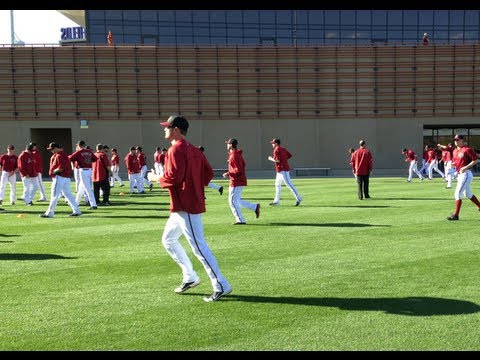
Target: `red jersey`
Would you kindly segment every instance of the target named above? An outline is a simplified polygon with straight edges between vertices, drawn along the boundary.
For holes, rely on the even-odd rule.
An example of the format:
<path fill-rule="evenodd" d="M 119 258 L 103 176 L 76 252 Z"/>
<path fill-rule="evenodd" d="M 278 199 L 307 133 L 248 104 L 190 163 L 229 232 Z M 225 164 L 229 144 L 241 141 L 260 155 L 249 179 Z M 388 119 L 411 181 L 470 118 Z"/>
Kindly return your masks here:
<path fill-rule="evenodd" d="M 76 168 L 80 168 L 85 169 L 92 168 L 92 163 L 96 161 L 98 159 L 90 149 L 84 148 L 76 151 L 68 157 L 71 162 L 77 162 Z"/>
<path fill-rule="evenodd" d="M 135 174 L 140 173 L 141 169 L 141 167 L 137 156 L 130 153 L 128 153 L 125 158 L 124 160 L 126 165 L 128 174 Z"/>
<path fill-rule="evenodd" d="M 433 161 L 437 160 L 437 153 L 434 149 L 428 151 L 428 157 L 426 162 L 429 163 L 433 162 Z"/>
<path fill-rule="evenodd" d="M 42 173 L 43 171 L 43 164 L 42 159 L 38 150 L 34 150 L 31 152 L 34 158 L 34 162 L 35 168 L 38 173 Z"/>
<path fill-rule="evenodd" d="M 163 153 L 160 151 L 156 151 L 153 156 L 154 162 L 154 163 L 158 163 L 161 161 L 159 161 L 160 159 L 160 155 Z"/>
<path fill-rule="evenodd" d="M 292 154 L 288 152 L 289 151 L 285 148 L 281 146 L 276 146 L 273 150 L 273 157 L 276 161 L 280 161 L 279 162 L 275 162 L 275 167 L 277 172 L 285 171 L 289 171 L 290 169 L 289 165 L 287 160 L 291 158 Z"/>
<path fill-rule="evenodd" d="M 449 161 L 451 161 L 452 157 L 452 155 L 450 151 L 446 148 L 442 151 L 442 161 L 445 163 Z"/>
<path fill-rule="evenodd" d="M 99 151 L 95 152 L 95 156 L 97 157 L 97 161 L 92 164 L 92 181 L 94 182 L 98 182 L 107 179 L 109 175 L 109 171 L 110 163 L 108 159 L 108 157 L 103 151 L 97 152 Z"/>
<path fill-rule="evenodd" d="M 23 177 L 27 176 L 30 177 L 36 177 L 38 174 L 36 170 L 35 171 L 34 159 L 32 154 L 26 151 L 23 151 L 20 155 L 17 160 L 17 164 L 21 175 Z"/>
<path fill-rule="evenodd" d="M 422 154 L 422 159 L 425 160 L 425 163 L 428 159 L 428 150 L 424 150 Z"/>
<path fill-rule="evenodd" d="M 0 167 L 1 165 L 3 171 L 9 172 L 9 173 L 15 170 L 18 166 L 17 161 L 18 161 L 18 157 L 14 154 L 10 155 L 6 154 L 2 154 L 0 157 Z"/>
<path fill-rule="evenodd" d="M 59 176 L 67 178 L 70 178 L 72 174 L 72 170 L 69 158 L 63 150 L 56 153 L 54 153 L 50 159 L 50 165 L 49 174 L 52 179 L 56 176 Z M 55 169 L 62 169 L 61 173 L 54 174 Z"/>
<path fill-rule="evenodd" d="M 412 150 L 408 150 L 405 155 L 407 160 L 410 161 L 418 160 L 417 159 L 417 157 L 414 151 Z"/>
<path fill-rule="evenodd" d="M 372 171 L 373 167 L 373 158 L 371 153 L 368 149 L 364 148 L 358 148 L 354 153 L 354 166 L 355 174 L 361 176 L 368 175 Z"/>
<path fill-rule="evenodd" d="M 478 157 L 476 153 L 476 152 L 469 147 L 465 145 L 460 148 L 458 148 L 454 149 L 453 153 L 453 157 L 452 161 L 458 172 L 461 168 L 467 165 L 471 162 L 479 158 Z"/>
<path fill-rule="evenodd" d="M 159 163 L 163 165 L 165 164 L 165 154 L 161 153 L 159 157 Z"/>
<path fill-rule="evenodd" d="M 228 175 L 230 179 L 230 186 L 247 186 L 246 169 L 246 165 L 243 156 L 243 151 L 236 149 L 232 149 L 229 154 L 228 161 Z"/>
<path fill-rule="evenodd" d="M 146 158 L 144 153 L 142 151 L 141 153 L 137 155 L 139 163 L 140 163 L 140 168 L 143 168 L 141 167 L 146 166 Z"/>
<path fill-rule="evenodd" d="M 159 180 L 161 188 L 167 188 L 170 194 L 170 212 L 184 211 L 193 214 L 198 214 L 206 211 L 205 204 L 204 187 L 207 186 L 213 177 L 213 170 L 207 159 L 199 149 L 183 139 L 175 142 L 168 150 L 165 159 L 165 173 Z"/>
<path fill-rule="evenodd" d="M 119 165 L 119 158 L 118 154 L 113 154 L 111 158 L 111 165 L 113 166 L 115 165 Z"/>
<path fill-rule="evenodd" d="M 353 172 L 355 170 L 354 165 L 354 153 L 351 153 L 350 164 L 352 168 Z"/>

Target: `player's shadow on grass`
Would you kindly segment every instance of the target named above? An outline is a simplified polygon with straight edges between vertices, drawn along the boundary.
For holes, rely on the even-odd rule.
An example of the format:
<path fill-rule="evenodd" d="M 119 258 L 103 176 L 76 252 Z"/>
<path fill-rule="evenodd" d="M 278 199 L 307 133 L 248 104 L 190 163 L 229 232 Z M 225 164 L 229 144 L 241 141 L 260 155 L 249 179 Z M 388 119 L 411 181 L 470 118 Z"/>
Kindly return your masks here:
<path fill-rule="evenodd" d="M 17 237 L 21 235 L 15 234 L 4 234 L 0 233 L 0 237 Z"/>
<path fill-rule="evenodd" d="M 391 227 L 391 225 L 383 225 L 355 223 L 297 223 L 299 222 L 291 223 L 287 223 L 281 222 L 283 223 L 275 223 L 261 224 L 263 225 L 272 226 L 270 225 L 279 226 L 303 226 L 324 227 Z"/>
<path fill-rule="evenodd" d="M 20 253 L 0 253 L 0 261 L 5 260 L 41 260 L 64 259 L 76 259 L 76 257 L 67 257 L 59 255 L 53 254 L 42 254 Z"/>
<path fill-rule="evenodd" d="M 363 205 L 364 203 L 360 204 L 362 205 L 328 205 L 312 206 L 315 207 L 334 208 L 393 208 L 391 207 L 393 206 L 386 205 Z M 302 205 L 302 207 L 308 207 L 303 205 Z M 393 207 L 397 207 L 398 206 L 394 206 Z"/>
<path fill-rule="evenodd" d="M 384 298 L 333 298 L 311 297 L 276 297 L 254 296 L 229 294 L 225 296 L 221 301 L 229 300 L 259 303 L 268 303 L 298 305 L 330 307 L 335 307 L 342 310 L 361 311 L 380 311 L 389 314 L 412 316 L 425 316 L 456 315 L 471 314 L 480 312 L 480 306 L 472 302 L 461 300 L 444 298 L 424 297 Z"/>
<path fill-rule="evenodd" d="M 380 197 L 376 197 L 377 200 L 387 200 L 391 201 L 400 200 L 411 200 L 428 201 L 451 200 L 451 197 L 445 197 L 441 198 L 437 197 L 438 198 L 433 197 L 429 197 L 425 198 L 417 197 L 412 198 L 410 197 L 400 197 L 396 198 Z"/>
<path fill-rule="evenodd" d="M 161 209 L 157 211 L 159 211 L 167 215 L 152 215 L 148 216 L 142 215 L 104 215 L 102 214 L 101 218 L 105 218 L 120 219 L 120 218 L 127 219 L 168 219 L 170 215 L 170 212 L 166 209 Z M 88 214 L 92 214 L 90 211 Z"/>

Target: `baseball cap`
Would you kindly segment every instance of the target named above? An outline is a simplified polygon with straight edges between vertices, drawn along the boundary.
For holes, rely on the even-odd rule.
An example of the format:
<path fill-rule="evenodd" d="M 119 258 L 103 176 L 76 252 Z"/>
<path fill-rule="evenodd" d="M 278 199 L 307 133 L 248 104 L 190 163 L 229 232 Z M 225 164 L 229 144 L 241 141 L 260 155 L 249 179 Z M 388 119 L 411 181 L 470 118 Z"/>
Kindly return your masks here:
<path fill-rule="evenodd" d="M 238 144 L 238 140 L 234 138 L 232 138 L 230 139 L 226 141 L 225 140 L 225 144 L 230 144 L 234 146 L 235 148 Z"/>
<path fill-rule="evenodd" d="M 77 141 L 76 145 L 83 146 L 85 146 L 85 141 L 81 140 L 80 140 L 78 141 Z"/>
<path fill-rule="evenodd" d="M 137 147 L 134 146 L 130 147 L 130 150 L 136 150 L 136 148 Z"/>
<path fill-rule="evenodd" d="M 280 144 L 280 139 L 276 138 L 273 139 L 269 142 L 272 144 L 277 143 L 275 144 Z"/>
<path fill-rule="evenodd" d="M 189 123 L 188 123 L 187 119 L 182 116 L 176 115 L 171 115 L 166 122 L 160 122 L 161 125 L 165 127 L 175 127 L 181 129 L 179 130 L 187 131 L 189 127 Z"/>
<path fill-rule="evenodd" d="M 459 134 L 456 134 L 454 138 L 452 139 L 455 140 L 463 140 L 464 138 L 464 136 Z"/>
<path fill-rule="evenodd" d="M 14 150 L 14 145 L 9 145 L 8 144 L 7 149 L 12 150 Z"/>
<path fill-rule="evenodd" d="M 405 148 L 401 151 L 403 152 L 401 153 L 409 151 Z"/>
<path fill-rule="evenodd" d="M 104 144 L 103 147 L 103 149 L 110 149 L 108 145 Z"/>
<path fill-rule="evenodd" d="M 47 150 L 51 150 L 55 148 L 61 148 L 61 145 L 55 142 L 51 142 L 47 148 Z"/>

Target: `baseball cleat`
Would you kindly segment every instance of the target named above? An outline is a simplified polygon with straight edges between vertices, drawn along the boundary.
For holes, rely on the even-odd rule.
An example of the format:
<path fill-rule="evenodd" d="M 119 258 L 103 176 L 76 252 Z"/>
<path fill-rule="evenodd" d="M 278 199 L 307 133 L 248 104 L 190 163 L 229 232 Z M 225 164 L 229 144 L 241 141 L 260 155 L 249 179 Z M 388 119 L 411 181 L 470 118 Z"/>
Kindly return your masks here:
<path fill-rule="evenodd" d="M 260 214 L 260 204 L 257 204 L 255 211 L 256 217 L 257 218 L 259 218 Z"/>
<path fill-rule="evenodd" d="M 233 289 L 231 288 L 225 291 L 215 292 L 213 292 L 209 297 L 205 297 L 202 299 L 206 302 L 212 302 L 217 301 L 222 297 L 232 292 Z"/>
<path fill-rule="evenodd" d="M 458 215 L 453 214 L 451 215 L 448 217 L 447 216 L 447 220 L 452 221 L 459 220 L 459 219 Z"/>
<path fill-rule="evenodd" d="M 179 287 L 175 288 L 174 291 L 176 293 L 182 293 L 189 289 L 190 289 L 200 284 L 200 278 L 198 278 L 194 281 L 190 282 L 186 282 L 182 283 Z"/>
<path fill-rule="evenodd" d="M 77 217 L 81 215 L 81 213 L 72 213 L 68 215 L 71 217 Z"/>
<path fill-rule="evenodd" d="M 302 200 L 297 200 L 295 206 L 299 206 L 301 204 Z"/>
<path fill-rule="evenodd" d="M 222 194 L 223 196 L 223 186 L 221 186 L 218 190 L 221 196 Z"/>
<path fill-rule="evenodd" d="M 39 215 L 39 217 L 46 218 L 53 218 L 53 214 L 44 214 L 46 213 Z"/>
<path fill-rule="evenodd" d="M 273 202 L 268 205 L 272 206 L 277 206 L 280 204 L 277 202 Z"/>
<path fill-rule="evenodd" d="M 231 225 L 246 225 L 246 222 L 236 222 Z"/>

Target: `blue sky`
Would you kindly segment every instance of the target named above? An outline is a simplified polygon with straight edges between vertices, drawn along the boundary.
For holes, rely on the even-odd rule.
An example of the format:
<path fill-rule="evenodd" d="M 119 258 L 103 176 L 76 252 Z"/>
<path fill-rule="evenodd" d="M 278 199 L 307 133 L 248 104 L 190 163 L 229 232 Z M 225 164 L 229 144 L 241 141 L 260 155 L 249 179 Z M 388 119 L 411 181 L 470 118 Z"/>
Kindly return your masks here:
<path fill-rule="evenodd" d="M 27 44 L 58 44 L 61 35 L 60 30 L 63 27 L 71 27 L 80 26 L 75 23 L 55 10 L 14 10 L 14 19 L 15 33 L 19 39 L 23 41 Z M 10 10 L 0 10 L 0 44 L 11 44 Z"/>

